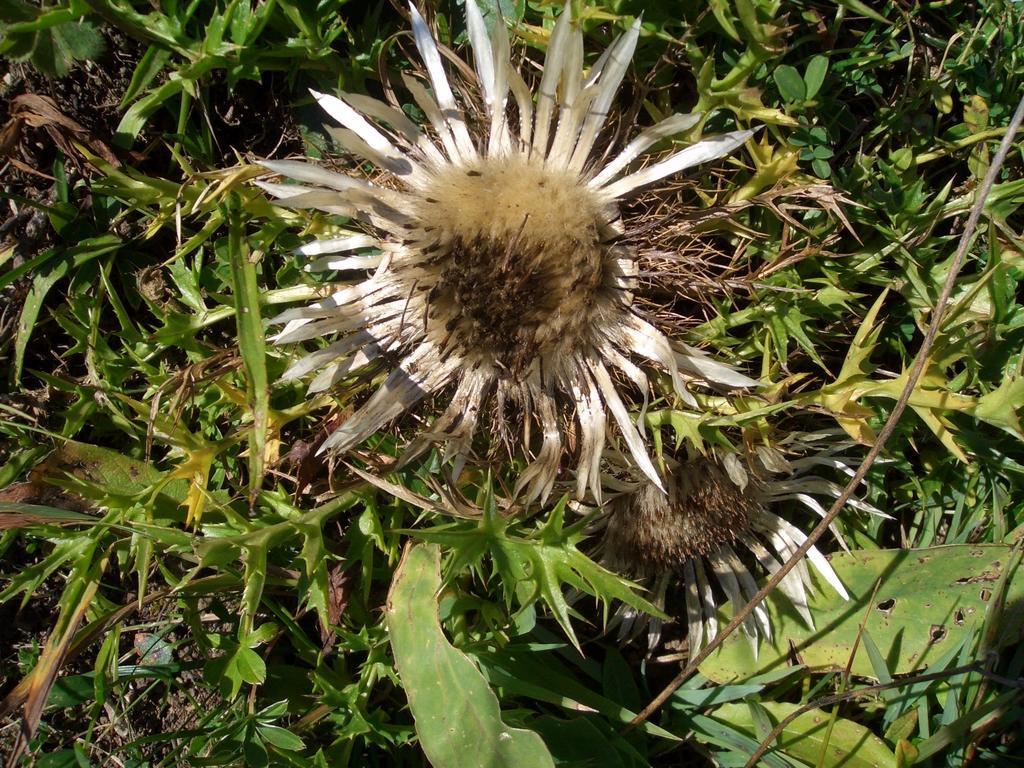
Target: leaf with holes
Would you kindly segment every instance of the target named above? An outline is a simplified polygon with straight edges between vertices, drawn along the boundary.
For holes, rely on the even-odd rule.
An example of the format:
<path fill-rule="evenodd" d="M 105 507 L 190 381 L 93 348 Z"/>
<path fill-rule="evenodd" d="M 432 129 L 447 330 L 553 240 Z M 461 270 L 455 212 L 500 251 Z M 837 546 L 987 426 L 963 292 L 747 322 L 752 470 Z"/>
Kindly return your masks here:
<path fill-rule="evenodd" d="M 843 669 L 852 655 L 861 622 L 867 617 L 865 626 L 892 675 L 923 671 L 981 626 L 1011 553 L 1011 547 L 996 545 L 958 545 L 915 550 L 880 550 L 838 554 L 831 559 L 832 567 L 852 597 L 846 602 L 830 589 L 819 589 L 808 602 L 816 629 L 807 628 L 789 604 L 773 593 L 766 601 L 772 622 L 773 640 L 760 643 L 756 657 L 748 638 L 737 631 L 702 664 L 699 671 L 716 682 L 732 682 L 790 664 L 794 658 L 814 671 Z M 1009 581 L 999 642 L 1003 644 L 1015 639 L 1024 621 L 1024 579 L 1018 576 Z M 870 657 L 861 644 L 851 667 L 852 674 L 878 680 Z M 871 599 L 876 583 L 881 581 L 877 594 Z"/>
<path fill-rule="evenodd" d="M 146 462 L 125 455 L 121 452 L 95 445 L 69 440 L 60 445 L 46 459 L 34 469 L 34 477 L 41 482 L 61 486 L 87 498 L 98 500 L 111 496 L 131 497 L 158 488 L 167 501 L 176 503 L 184 500 L 188 488 L 184 481 L 168 479 L 167 475 Z"/>

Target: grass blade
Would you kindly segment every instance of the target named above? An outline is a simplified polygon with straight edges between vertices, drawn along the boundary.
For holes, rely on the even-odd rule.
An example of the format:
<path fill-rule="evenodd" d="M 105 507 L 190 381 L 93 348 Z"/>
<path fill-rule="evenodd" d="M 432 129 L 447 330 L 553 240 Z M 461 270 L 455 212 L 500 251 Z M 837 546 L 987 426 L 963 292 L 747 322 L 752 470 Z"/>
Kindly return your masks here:
<path fill-rule="evenodd" d="M 245 241 L 238 197 L 232 196 L 227 204 L 226 218 L 229 226 L 228 248 L 235 303 L 239 347 L 247 377 L 252 422 L 249 441 L 249 481 L 250 501 L 254 500 L 262 487 L 269 411 L 269 389 L 261 311 L 260 293 L 257 281 L 256 264 L 260 252 L 250 252 Z"/>

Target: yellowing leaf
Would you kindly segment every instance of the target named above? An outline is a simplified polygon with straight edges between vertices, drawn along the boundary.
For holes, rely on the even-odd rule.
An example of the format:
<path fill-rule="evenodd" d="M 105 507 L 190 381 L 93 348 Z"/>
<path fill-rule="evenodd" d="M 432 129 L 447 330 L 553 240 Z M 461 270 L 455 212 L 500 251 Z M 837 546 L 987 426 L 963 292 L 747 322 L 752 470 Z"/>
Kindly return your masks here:
<path fill-rule="evenodd" d="M 1016 411 L 1024 406 L 1024 377 L 1005 379 L 997 389 L 979 398 L 974 409 L 974 415 L 978 418 L 1000 427 L 1017 436 L 1024 438 L 1024 431 L 1021 427 Z"/>
<path fill-rule="evenodd" d="M 184 504 L 187 508 L 186 525 L 198 524 L 202 517 L 208 495 L 207 486 L 213 462 L 219 452 L 216 447 L 212 447 L 190 450 L 186 450 L 186 460 L 176 467 L 169 476 L 173 478 L 180 478 L 189 481 L 189 487 Z"/>
<path fill-rule="evenodd" d="M 830 715 L 817 708 L 799 715 L 783 729 L 779 736 L 774 750 L 811 765 L 850 768 L 888 768 L 895 765 L 895 756 L 882 740 L 858 723 L 842 718 L 836 718 L 830 734 L 828 730 Z M 766 702 L 758 704 L 732 703 L 721 706 L 712 713 L 712 717 L 748 734 L 759 741 L 754 722 L 753 706 L 760 708 L 768 717 L 773 727 L 798 709 L 798 705 L 788 703 Z M 824 761 L 819 761 L 824 749 Z"/>

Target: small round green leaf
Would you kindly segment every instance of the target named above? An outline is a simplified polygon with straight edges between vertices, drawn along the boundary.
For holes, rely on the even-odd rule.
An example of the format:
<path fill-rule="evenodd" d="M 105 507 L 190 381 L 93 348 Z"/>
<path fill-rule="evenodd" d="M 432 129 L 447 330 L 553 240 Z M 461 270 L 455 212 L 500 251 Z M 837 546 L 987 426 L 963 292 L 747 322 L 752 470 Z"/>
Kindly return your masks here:
<path fill-rule="evenodd" d="M 817 55 L 812 58 L 808 64 L 803 80 L 806 89 L 805 98 L 809 100 L 814 98 L 819 91 L 824 81 L 828 68 L 828 60 L 825 56 Z"/>
<path fill-rule="evenodd" d="M 795 68 L 789 65 L 781 65 L 774 70 L 773 77 L 784 100 L 791 103 L 802 102 L 806 99 L 807 90 L 803 79 Z"/>

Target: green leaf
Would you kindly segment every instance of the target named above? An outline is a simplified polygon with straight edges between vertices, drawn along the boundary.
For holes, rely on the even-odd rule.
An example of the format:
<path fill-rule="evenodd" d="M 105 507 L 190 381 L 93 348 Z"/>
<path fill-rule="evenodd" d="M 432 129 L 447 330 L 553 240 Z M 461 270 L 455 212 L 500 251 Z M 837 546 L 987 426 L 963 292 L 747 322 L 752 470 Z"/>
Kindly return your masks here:
<path fill-rule="evenodd" d="M 803 102 L 807 97 L 807 89 L 803 79 L 795 68 L 789 65 L 781 65 L 773 71 L 773 77 L 781 95 L 785 101 L 790 103 Z"/>
<path fill-rule="evenodd" d="M 727 762 L 726 765 L 744 765 L 747 757 L 757 748 L 758 740 L 751 737 L 730 723 L 723 723 L 713 718 L 701 715 L 695 715 L 688 719 L 687 724 L 693 728 L 694 734 L 697 740 L 722 746 L 734 752 L 740 759 L 734 762 Z M 775 754 L 768 753 L 763 758 L 757 768 L 793 768 L 793 763 Z"/>
<path fill-rule="evenodd" d="M 66 58 L 72 62 L 76 60 L 97 59 L 102 55 L 105 49 L 105 41 L 99 29 L 88 21 L 81 20 L 77 22 L 64 24 L 53 29 L 53 33 L 58 46 Z"/>
<path fill-rule="evenodd" d="M 625 767 L 639 764 L 640 761 L 625 759 L 622 752 L 631 751 L 628 743 L 617 734 L 601 728 L 602 723 L 595 719 L 580 717 L 566 719 L 545 715 L 530 721 L 530 725 L 540 732 L 560 764 L 601 766 L 605 768 Z"/>
<path fill-rule="evenodd" d="M 807 66 L 803 79 L 806 90 L 806 99 L 811 100 L 817 95 L 823 83 L 828 70 L 828 61 L 827 57 L 820 55 L 816 55 L 810 61 Z"/>
<path fill-rule="evenodd" d="M 265 680 L 266 674 L 266 666 L 264 660 L 253 650 L 244 646 L 239 646 L 228 663 L 225 674 L 230 680 L 242 683 L 259 684 Z"/>
<path fill-rule="evenodd" d="M 248 394 L 252 423 L 249 433 L 249 448 L 248 453 L 250 502 L 254 501 L 262 486 L 269 415 L 269 382 L 266 364 L 265 344 L 261 313 L 260 291 L 257 279 L 255 262 L 243 237 L 243 227 L 237 195 L 233 195 L 222 213 L 229 226 L 228 246 L 239 348 L 247 376 Z"/>
<path fill-rule="evenodd" d="M 255 716 L 257 720 L 272 720 L 283 717 L 288 711 L 288 700 L 285 699 L 271 704 L 258 711 Z"/>
<path fill-rule="evenodd" d="M 47 709 L 63 709 L 79 705 L 92 700 L 94 693 L 93 674 L 63 676 L 56 680 L 47 698 L 46 705 Z"/>
<path fill-rule="evenodd" d="M 895 756 L 882 740 L 861 725 L 845 718 L 836 718 L 829 734 L 830 714 L 817 709 L 813 709 L 798 716 L 779 733 L 774 751 L 780 751 L 787 756 L 811 765 L 850 768 L 888 768 L 895 764 Z M 763 737 L 756 730 L 754 713 L 750 704 L 736 703 L 722 705 L 712 713 L 712 717 L 750 735 L 760 742 Z M 800 707 L 796 704 L 773 702 L 761 702 L 756 705 L 773 727 Z M 820 760 L 824 749 L 824 761 Z"/>
<path fill-rule="evenodd" d="M 186 88 L 187 84 L 178 73 L 173 74 L 163 83 L 150 91 L 131 106 L 123 115 L 116 129 L 114 143 L 120 146 L 128 147 L 142 129 L 149 117 L 165 102 L 181 93 Z"/>
<path fill-rule="evenodd" d="M 89 498 L 112 496 L 132 497 L 158 487 L 162 495 L 174 502 L 180 502 L 186 498 L 188 483 L 183 480 L 167 481 L 167 475 L 146 462 L 127 456 L 120 452 L 94 445 L 70 440 L 57 447 L 36 469 L 37 474 L 46 481 L 61 485 L 73 484 L 74 490 Z"/>
<path fill-rule="evenodd" d="M 278 726 L 266 724 L 259 724 L 256 729 L 260 736 L 267 742 L 280 749 L 287 751 L 298 751 L 304 749 L 305 745 L 301 738 L 292 733 L 288 730 Z"/>
<path fill-rule="evenodd" d="M 249 768 L 263 768 L 269 765 L 269 755 L 263 743 L 257 739 L 248 739 L 243 746 L 243 751 L 245 759 L 244 764 Z"/>
<path fill-rule="evenodd" d="M 278 625 L 273 622 L 267 622 L 262 624 L 247 635 L 244 639 L 244 644 L 251 648 L 256 648 L 268 642 L 280 632 Z"/>
<path fill-rule="evenodd" d="M 58 7 L 53 9 L 38 10 L 22 3 L 4 2 L 0 8 L 0 18 L 3 22 L 20 21 L 14 24 L 0 22 L 0 55 L 15 59 L 29 59 L 33 66 L 41 72 L 52 77 L 64 77 L 77 60 L 97 59 L 105 50 L 105 41 L 97 26 L 81 18 L 82 9 Z"/>
<path fill-rule="evenodd" d="M 33 525 L 82 523 L 87 524 L 94 524 L 99 522 L 99 518 L 94 516 L 44 505 L 29 504 L 14 502 L 0 502 L 0 530 L 11 528 L 19 528 Z"/>
<path fill-rule="evenodd" d="M 12 383 L 17 384 L 20 378 L 26 351 L 45 299 L 51 288 L 62 278 L 67 275 L 71 265 L 71 259 L 64 255 L 47 271 L 34 276 L 31 288 L 23 303 L 15 341 L 15 358 L 12 372 Z"/>
<path fill-rule="evenodd" d="M 873 9 L 861 0 L 835 0 L 840 5 L 855 13 L 880 23 L 891 26 L 891 22 L 884 16 Z"/>
<path fill-rule="evenodd" d="M 789 354 L 788 347 L 790 339 L 794 340 L 821 367 L 827 370 L 827 366 L 818 353 L 808 332 L 807 326 L 812 326 L 812 318 L 801 311 L 799 307 L 782 302 L 776 302 L 769 318 L 769 326 L 779 349 L 780 357 L 784 358 Z"/>
<path fill-rule="evenodd" d="M 73 748 L 69 749 L 64 749 L 40 755 L 34 764 L 38 768 L 81 768 L 83 764 L 79 759 L 79 755 L 76 749 Z M 88 761 L 84 765 L 89 766 Z"/>
<path fill-rule="evenodd" d="M 996 389 L 979 398 L 974 414 L 978 418 L 1001 427 L 1016 437 L 1024 437 L 1024 432 L 1017 417 L 1016 412 L 1024 401 L 1024 377 L 1006 376 Z"/>
<path fill-rule="evenodd" d="M 134 70 L 128 87 L 122 96 L 119 107 L 122 111 L 131 103 L 142 90 L 146 88 L 163 69 L 170 58 L 171 51 L 151 44 L 147 49 Z"/>
<path fill-rule="evenodd" d="M 20 593 L 24 593 L 22 605 L 27 604 L 35 590 L 52 574 L 59 568 L 71 568 L 75 562 L 90 552 L 93 544 L 88 536 L 78 536 L 58 541 L 46 557 L 39 562 L 22 568 L 11 575 L 9 582 L 0 593 L 0 604 Z"/>
<path fill-rule="evenodd" d="M 737 631 L 701 665 L 700 672 L 716 682 L 732 682 L 788 665 L 795 657 L 813 671 L 843 670 L 852 655 L 863 619 L 875 647 L 870 654 L 861 646 L 851 665 L 852 674 L 878 680 L 882 663 L 891 675 L 918 672 L 939 661 L 949 649 L 958 647 L 980 627 L 1012 549 L 997 545 L 958 545 L 915 550 L 878 550 L 836 554 L 830 563 L 851 596 L 849 603 L 829 589 L 820 590 L 807 601 L 816 629 L 807 628 L 786 601 L 773 594 L 766 601 L 773 628 L 773 640 L 761 642 L 755 656 L 749 639 Z M 1010 642 L 1024 621 L 1020 615 L 1005 615 L 999 642 Z M 1024 599 L 1024 579 L 1015 579 L 1008 584 L 1007 605 Z M 882 580 L 871 606 L 867 604 L 879 579 Z M 727 621 L 730 613 L 724 610 L 719 621 Z"/>
<path fill-rule="evenodd" d="M 636 712 L 625 707 L 622 702 L 605 697 L 586 687 L 575 672 L 567 669 L 551 654 L 541 652 L 532 647 L 509 646 L 500 650 L 479 655 L 478 659 L 489 680 L 507 693 L 550 703 L 572 712 L 591 709 L 618 723 L 627 724 L 635 718 Z M 679 737 L 655 724 L 647 721 L 638 728 L 650 735 L 671 741 L 680 741 Z"/>
<path fill-rule="evenodd" d="M 117 249 L 121 244 L 120 239 L 111 235 L 94 238 L 83 241 L 78 245 L 67 250 L 46 269 L 35 274 L 30 291 L 23 304 L 15 341 L 15 361 L 11 374 L 13 383 L 17 383 L 20 377 L 28 342 L 32 335 L 45 299 L 51 288 L 62 278 L 93 259 Z M 11 279 L 9 274 L 4 276 L 5 281 Z"/>
<path fill-rule="evenodd" d="M 861 637 L 862 642 L 873 670 L 874 676 L 880 683 L 887 684 L 892 681 L 892 677 L 889 672 L 887 663 L 867 629 L 865 629 Z M 882 696 L 885 697 L 886 694 L 892 692 L 883 692 Z"/>
<path fill-rule="evenodd" d="M 731 38 L 737 42 L 742 42 L 742 39 L 733 21 L 732 9 L 726 0 L 708 0 L 708 5 L 714 16 L 723 29 Z"/>
<path fill-rule="evenodd" d="M 239 626 L 239 641 L 245 643 L 249 643 L 254 619 L 257 613 L 262 597 L 267 575 L 267 561 L 269 542 L 264 538 L 258 537 L 254 544 L 244 547 L 245 553 L 244 589 L 242 597 Z M 256 642 L 260 641 L 257 636 Z"/>
<path fill-rule="evenodd" d="M 1005 711 L 1015 702 L 1019 702 L 1019 691 L 1010 690 L 989 701 L 966 714 L 953 723 L 939 728 L 928 738 L 918 743 L 914 754 L 915 762 L 919 761 L 923 763 L 954 742 L 963 738 L 981 724 L 985 723 L 986 718 L 994 712 Z"/>
<path fill-rule="evenodd" d="M 656 607 L 637 593 L 638 587 L 599 565 L 577 549 L 576 545 L 583 533 L 573 528 L 563 529 L 565 498 L 550 511 L 545 526 L 527 538 L 508 534 L 506 522 L 494 511 L 486 511 L 493 502 L 489 501 L 482 518 L 472 528 L 445 526 L 434 529 L 407 531 L 410 535 L 454 549 L 457 553 L 453 568 L 455 572 L 480 560 L 484 553 L 489 552 L 504 587 L 506 600 L 510 602 L 515 597 L 521 606 L 526 607 L 539 600 L 545 603 L 575 647 L 580 647 L 570 620 L 573 613 L 563 594 L 565 583 L 601 601 L 607 612 L 608 600 L 617 600 L 653 616 L 665 617 Z"/>
<path fill-rule="evenodd" d="M 891 152 L 889 159 L 892 164 L 900 171 L 906 171 L 912 166 L 914 161 L 913 150 L 908 147 L 902 147 Z"/>
<path fill-rule="evenodd" d="M 441 585 L 439 547 L 432 545 L 414 545 L 407 549 L 397 570 L 388 596 L 386 614 L 391 643 L 398 672 L 407 695 L 422 748 L 433 765 L 454 768 L 554 766 L 553 760 L 536 732 L 508 727 L 501 719 L 498 700 L 473 662 L 464 654 L 450 645 L 442 632 L 438 616 L 437 593 Z"/>

